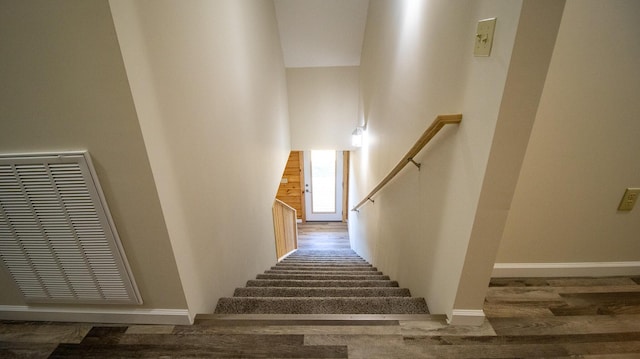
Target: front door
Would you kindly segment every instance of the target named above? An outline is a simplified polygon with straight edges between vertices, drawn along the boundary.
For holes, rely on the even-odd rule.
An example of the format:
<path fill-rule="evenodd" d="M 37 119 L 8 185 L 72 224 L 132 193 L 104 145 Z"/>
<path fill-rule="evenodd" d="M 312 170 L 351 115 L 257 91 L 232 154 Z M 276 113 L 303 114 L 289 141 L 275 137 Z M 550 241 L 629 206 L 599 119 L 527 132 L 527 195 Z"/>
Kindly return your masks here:
<path fill-rule="evenodd" d="M 319 151 L 306 151 L 304 155 L 305 195 L 305 203 L 306 221 L 342 221 L 343 157 L 342 151 L 323 150 Z"/>

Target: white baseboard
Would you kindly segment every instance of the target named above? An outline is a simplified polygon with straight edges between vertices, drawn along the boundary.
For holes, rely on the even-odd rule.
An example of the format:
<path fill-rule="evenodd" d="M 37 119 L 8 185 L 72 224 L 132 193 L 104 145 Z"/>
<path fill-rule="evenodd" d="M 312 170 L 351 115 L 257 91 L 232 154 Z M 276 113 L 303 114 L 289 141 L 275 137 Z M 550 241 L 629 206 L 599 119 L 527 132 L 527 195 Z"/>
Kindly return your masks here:
<path fill-rule="evenodd" d="M 137 324 L 155 324 L 188 325 L 193 324 L 193 319 L 187 309 L 80 309 L 57 307 L 23 306 L 18 306 L 0 305 L 0 320 L 42 321 L 108 323 Z"/>
<path fill-rule="evenodd" d="M 491 276 L 497 278 L 514 277 L 575 277 L 579 276 L 594 277 L 636 275 L 640 275 L 640 261 L 630 261 L 626 262 L 585 262 L 563 263 L 496 263 Z"/>
<path fill-rule="evenodd" d="M 485 315 L 483 310 L 475 310 L 457 309 L 453 309 L 451 316 L 448 316 L 447 321 L 449 325 L 458 326 L 480 326 L 484 323 L 485 319 Z"/>

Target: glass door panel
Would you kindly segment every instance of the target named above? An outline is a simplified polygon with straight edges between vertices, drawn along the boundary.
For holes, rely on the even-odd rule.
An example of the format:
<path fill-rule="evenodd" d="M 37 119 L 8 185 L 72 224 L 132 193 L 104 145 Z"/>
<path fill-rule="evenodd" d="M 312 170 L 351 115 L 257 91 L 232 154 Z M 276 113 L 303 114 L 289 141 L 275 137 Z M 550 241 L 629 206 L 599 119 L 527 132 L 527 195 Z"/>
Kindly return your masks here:
<path fill-rule="evenodd" d="M 336 173 L 336 151 L 311 151 L 311 163 L 312 213 L 336 213 L 336 200 L 335 196 L 336 188 L 336 183 L 335 179 Z"/>
<path fill-rule="evenodd" d="M 343 164 L 341 151 L 326 150 L 318 151 L 305 151 L 304 156 L 305 170 L 305 209 L 307 221 L 342 221 L 342 180 Z"/>

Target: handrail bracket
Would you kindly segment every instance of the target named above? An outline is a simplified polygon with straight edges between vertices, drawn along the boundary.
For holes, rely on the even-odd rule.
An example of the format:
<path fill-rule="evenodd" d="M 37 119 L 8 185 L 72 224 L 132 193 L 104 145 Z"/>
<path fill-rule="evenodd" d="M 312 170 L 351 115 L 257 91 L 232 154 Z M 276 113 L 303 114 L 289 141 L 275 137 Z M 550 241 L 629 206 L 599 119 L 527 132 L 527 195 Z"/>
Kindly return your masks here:
<path fill-rule="evenodd" d="M 409 158 L 408 161 L 414 164 L 418 169 L 419 171 L 421 167 L 421 163 L 416 163 L 413 158 Z"/>

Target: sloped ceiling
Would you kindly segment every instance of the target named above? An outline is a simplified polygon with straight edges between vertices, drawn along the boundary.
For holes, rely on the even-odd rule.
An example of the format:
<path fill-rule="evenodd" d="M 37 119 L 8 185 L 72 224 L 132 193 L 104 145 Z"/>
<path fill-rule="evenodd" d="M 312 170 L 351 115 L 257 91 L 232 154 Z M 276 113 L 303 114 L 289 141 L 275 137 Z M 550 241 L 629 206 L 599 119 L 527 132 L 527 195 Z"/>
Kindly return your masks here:
<path fill-rule="evenodd" d="M 276 13 L 285 64 L 287 68 L 300 67 L 359 66 L 369 0 L 275 0 Z"/>

